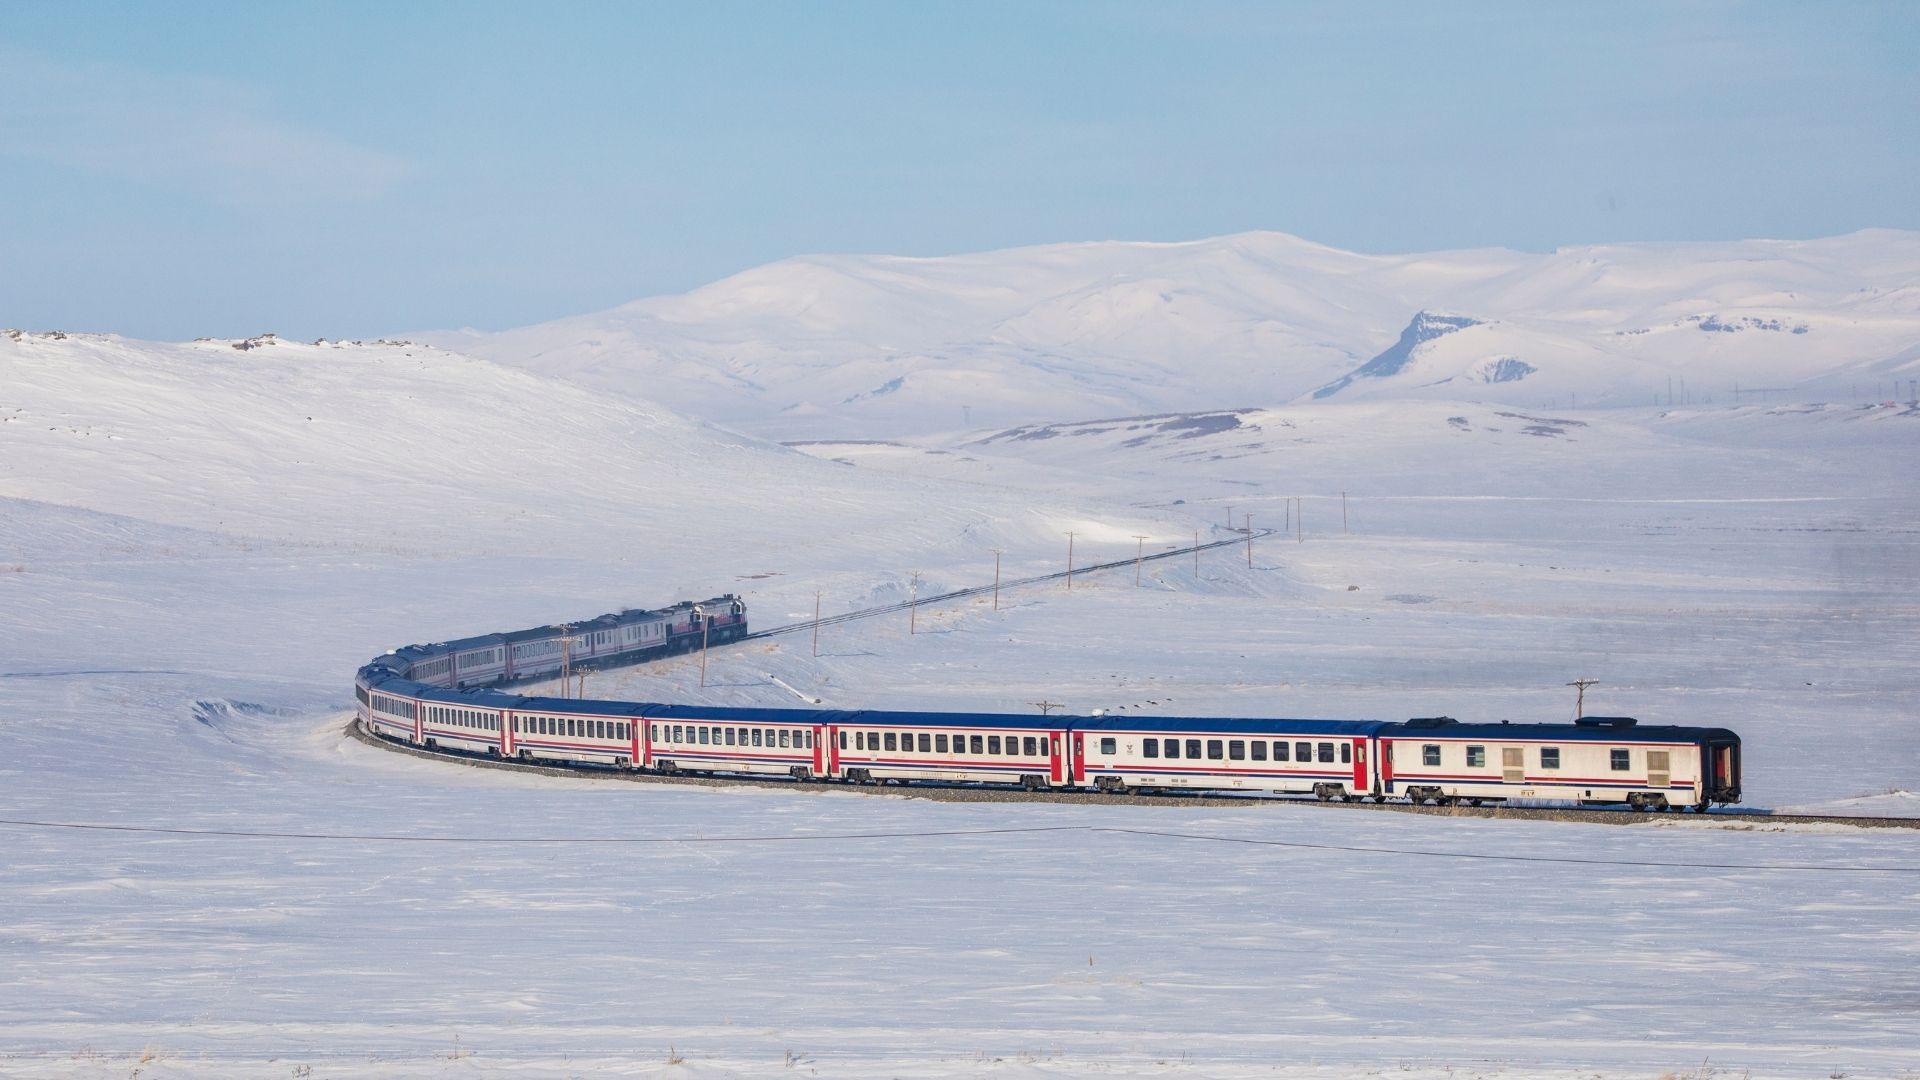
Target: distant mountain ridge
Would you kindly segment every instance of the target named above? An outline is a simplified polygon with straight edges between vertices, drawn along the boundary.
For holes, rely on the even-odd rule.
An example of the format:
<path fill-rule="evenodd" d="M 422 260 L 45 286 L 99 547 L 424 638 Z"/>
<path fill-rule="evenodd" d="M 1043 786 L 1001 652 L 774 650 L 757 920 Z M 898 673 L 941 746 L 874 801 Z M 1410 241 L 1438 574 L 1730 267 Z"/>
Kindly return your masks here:
<path fill-rule="evenodd" d="M 1675 378 L 1730 394 L 1735 385 L 1791 387 L 1912 374 L 1920 357 L 1920 232 L 1871 230 L 1821 240 L 1622 244 L 1565 248 L 1541 255 L 1493 248 L 1390 256 L 1347 252 L 1281 233 L 1256 232 L 1181 243 L 1089 242 L 929 258 L 868 255 L 808 255 L 760 266 L 687 293 L 643 299 L 605 311 L 497 333 L 462 331 L 408 335 L 622 396 L 651 399 L 716 422 L 784 437 L 888 434 L 1320 399 L 1455 398 L 1531 406 L 1576 399 L 1585 404 L 1652 404 Z"/>

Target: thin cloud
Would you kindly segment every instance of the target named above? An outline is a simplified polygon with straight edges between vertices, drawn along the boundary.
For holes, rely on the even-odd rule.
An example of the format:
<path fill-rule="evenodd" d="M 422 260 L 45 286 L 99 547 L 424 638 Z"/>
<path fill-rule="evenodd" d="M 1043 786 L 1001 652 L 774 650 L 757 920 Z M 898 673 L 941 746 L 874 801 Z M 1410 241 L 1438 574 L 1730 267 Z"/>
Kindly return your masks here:
<path fill-rule="evenodd" d="M 221 202 L 273 204 L 368 200 L 383 195 L 412 171 L 405 159 L 272 116 L 265 104 L 239 86 L 212 79 L 163 75 L 101 65 L 61 65 L 31 54 L 0 50 L 0 156 L 52 163 L 81 171 L 189 191 Z"/>

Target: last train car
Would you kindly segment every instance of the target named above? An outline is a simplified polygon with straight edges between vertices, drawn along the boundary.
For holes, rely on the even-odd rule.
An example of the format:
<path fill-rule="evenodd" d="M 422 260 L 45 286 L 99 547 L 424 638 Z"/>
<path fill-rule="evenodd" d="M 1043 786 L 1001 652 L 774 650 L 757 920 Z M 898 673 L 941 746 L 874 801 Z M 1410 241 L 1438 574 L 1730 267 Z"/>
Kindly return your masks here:
<path fill-rule="evenodd" d="M 1380 778 L 1383 795 L 1440 803 L 1530 799 L 1591 803 L 1625 803 L 1636 809 L 1661 810 L 1685 806 L 1704 812 L 1713 803 L 1737 803 L 1741 796 L 1741 741 L 1727 729 L 1641 725 L 1631 717 L 1584 717 L 1571 724 L 1464 723 L 1440 716 L 1393 725 L 1380 736 Z"/>

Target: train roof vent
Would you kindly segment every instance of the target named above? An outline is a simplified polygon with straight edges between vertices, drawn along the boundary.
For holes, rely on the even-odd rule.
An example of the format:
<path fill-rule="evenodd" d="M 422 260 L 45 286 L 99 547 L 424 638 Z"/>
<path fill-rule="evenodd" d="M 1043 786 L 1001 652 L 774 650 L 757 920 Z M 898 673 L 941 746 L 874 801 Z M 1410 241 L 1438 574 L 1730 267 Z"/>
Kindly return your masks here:
<path fill-rule="evenodd" d="M 1441 716 L 1437 717 L 1411 718 L 1407 721 L 1406 726 L 1412 728 L 1436 728 L 1456 724 L 1460 722 L 1452 717 Z"/>
<path fill-rule="evenodd" d="M 1584 716 L 1576 720 L 1577 726 L 1628 728 L 1637 726 L 1637 718 L 1620 716 Z"/>

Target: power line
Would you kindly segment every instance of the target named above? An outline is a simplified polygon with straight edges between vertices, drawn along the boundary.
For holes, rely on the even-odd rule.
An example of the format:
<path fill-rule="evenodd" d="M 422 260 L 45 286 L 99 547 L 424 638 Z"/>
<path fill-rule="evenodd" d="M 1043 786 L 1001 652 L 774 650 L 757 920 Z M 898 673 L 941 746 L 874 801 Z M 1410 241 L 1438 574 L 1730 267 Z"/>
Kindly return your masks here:
<path fill-rule="evenodd" d="M 684 845 L 955 837 L 1066 832 L 1094 832 L 1219 843 L 1365 854 L 1380 854 L 1502 862 L 1652 868 L 1811 872 L 1920 874 L 1920 866 L 1869 866 L 1818 864 L 1772 864 L 1612 859 L 1461 852 L 1232 837 L 1161 830 L 1082 825 L 1006 827 L 975 829 L 875 831 L 851 833 L 760 835 L 729 835 L 705 837 L 528 837 L 372 834 L 204 829 L 12 819 L 0 819 L 0 824 L 31 828 L 169 835 L 222 839 L 335 840 L 370 842 L 511 844 L 522 845 L 600 844 L 671 844 Z"/>
<path fill-rule="evenodd" d="M 1518 855 L 1345 845 L 1299 841 L 1267 840 L 1141 829 L 1091 826 L 1092 831 L 1236 844 L 1372 854 L 1387 854 L 1486 861 L 1632 867 L 1645 868 L 1755 870 L 1760 871 L 1806 871 L 1920 874 L 1920 866 L 1892 866 L 1882 867 L 1818 864 L 1757 864 L 1661 861 Z"/>
<path fill-rule="evenodd" d="M 877 839 L 987 835 L 1036 832 L 1085 831 L 1089 826 L 1038 826 L 951 830 L 769 835 L 736 835 L 688 838 L 670 837 L 513 837 L 457 835 L 413 835 L 197 829 L 156 826 L 63 822 L 0 818 L 0 825 L 34 828 L 172 835 L 213 838 L 326 840 L 377 842 L 545 844 L 695 844 Z"/>

